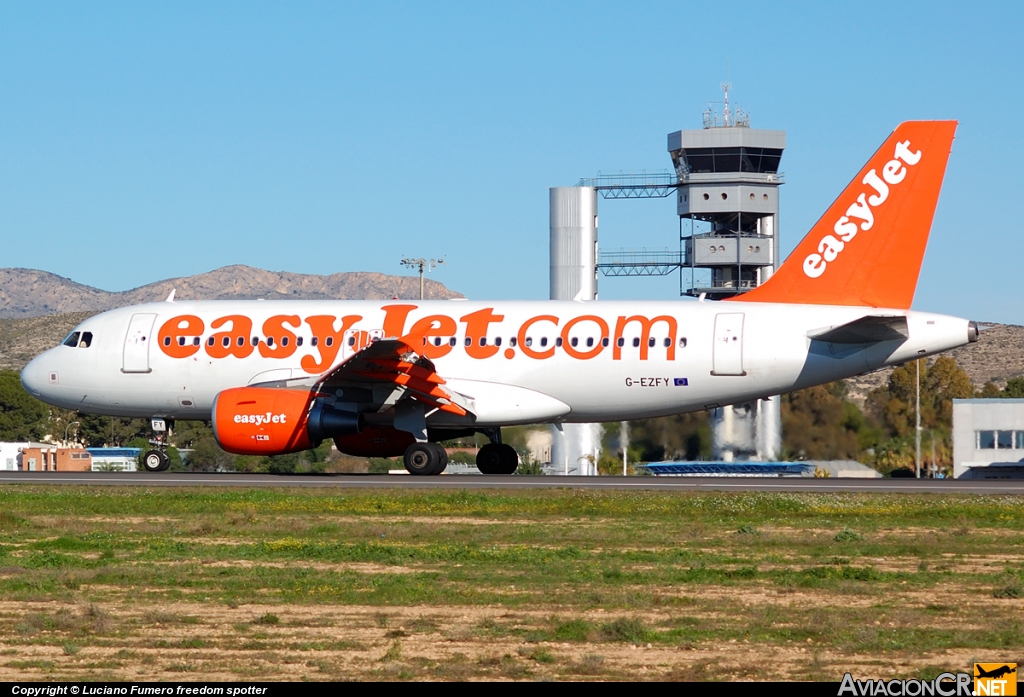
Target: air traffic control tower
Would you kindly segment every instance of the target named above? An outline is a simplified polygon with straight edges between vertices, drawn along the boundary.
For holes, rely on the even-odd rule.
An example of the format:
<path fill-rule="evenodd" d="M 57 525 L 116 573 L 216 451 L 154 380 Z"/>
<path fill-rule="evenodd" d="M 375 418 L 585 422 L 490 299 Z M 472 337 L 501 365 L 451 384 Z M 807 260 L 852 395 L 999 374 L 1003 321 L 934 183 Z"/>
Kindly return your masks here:
<path fill-rule="evenodd" d="M 704 113 L 704 129 L 683 130 L 668 134 L 668 146 L 677 178 L 677 211 L 680 219 L 681 263 L 682 269 L 681 288 L 685 294 L 716 300 L 739 294 L 764 282 L 771 276 L 779 260 L 779 187 L 782 183 L 779 166 L 785 145 L 785 131 L 750 129 L 748 115 L 742 111 L 730 115 L 727 91 L 725 109 L 721 120 L 709 110 Z M 688 272 L 689 284 L 683 283 Z"/>
<path fill-rule="evenodd" d="M 749 115 L 739 109 L 730 114 L 727 84 L 725 88 L 725 104 L 721 120 L 709 108 L 704 114 L 702 130 L 679 130 L 668 135 L 668 146 L 677 178 L 677 209 L 680 227 L 680 288 L 688 295 L 717 300 L 740 294 L 768 280 L 779 263 L 779 187 L 784 181 L 778 170 L 785 145 L 785 131 L 750 129 Z M 776 460 L 781 451 L 781 408 L 779 396 L 748 403 L 717 408 L 712 411 L 714 458 L 722 460 Z"/>

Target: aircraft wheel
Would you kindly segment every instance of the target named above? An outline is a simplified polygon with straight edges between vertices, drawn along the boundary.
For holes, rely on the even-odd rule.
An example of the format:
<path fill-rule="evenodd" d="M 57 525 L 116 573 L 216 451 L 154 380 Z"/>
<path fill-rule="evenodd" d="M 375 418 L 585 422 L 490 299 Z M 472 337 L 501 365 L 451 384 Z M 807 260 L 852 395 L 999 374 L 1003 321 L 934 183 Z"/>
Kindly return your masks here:
<path fill-rule="evenodd" d="M 434 448 L 437 453 L 437 463 L 434 470 L 431 474 L 438 475 L 444 472 L 447 466 L 449 459 L 447 451 L 444 447 L 437 443 L 430 443 Z"/>
<path fill-rule="evenodd" d="M 165 471 L 169 466 L 170 462 L 167 454 L 159 450 L 151 450 L 146 452 L 143 458 L 143 466 L 146 471 L 153 472 Z"/>
<path fill-rule="evenodd" d="M 495 443 L 488 443 L 479 449 L 476 459 L 477 467 L 481 473 L 486 475 L 503 473 L 503 459 L 502 452 L 503 446 Z"/>
<path fill-rule="evenodd" d="M 443 449 L 433 443 L 426 442 L 422 443 L 417 442 L 411 445 L 406 449 L 403 459 L 405 467 L 410 474 L 423 476 L 439 474 L 447 464 L 447 458 L 442 459 L 441 453 Z"/>
<path fill-rule="evenodd" d="M 505 444 L 499 445 L 500 467 L 499 474 L 503 474 L 510 475 L 515 473 L 518 467 L 519 461 L 519 457 L 517 452 L 512 446 Z"/>

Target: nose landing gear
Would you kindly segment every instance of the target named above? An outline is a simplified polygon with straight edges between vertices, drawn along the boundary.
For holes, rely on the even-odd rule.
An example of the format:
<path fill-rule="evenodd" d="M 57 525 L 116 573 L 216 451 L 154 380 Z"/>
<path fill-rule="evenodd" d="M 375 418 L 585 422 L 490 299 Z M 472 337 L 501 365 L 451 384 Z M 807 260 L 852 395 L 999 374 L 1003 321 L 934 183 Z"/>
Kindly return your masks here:
<path fill-rule="evenodd" d="M 155 436 L 149 440 L 150 444 L 157 447 L 147 451 L 142 458 L 142 464 L 144 469 L 149 472 L 157 472 L 167 470 L 170 464 L 170 460 L 166 452 L 167 442 L 173 422 L 169 423 L 163 419 L 153 418 L 150 423 Z M 167 433 L 167 438 L 162 434 Z"/>

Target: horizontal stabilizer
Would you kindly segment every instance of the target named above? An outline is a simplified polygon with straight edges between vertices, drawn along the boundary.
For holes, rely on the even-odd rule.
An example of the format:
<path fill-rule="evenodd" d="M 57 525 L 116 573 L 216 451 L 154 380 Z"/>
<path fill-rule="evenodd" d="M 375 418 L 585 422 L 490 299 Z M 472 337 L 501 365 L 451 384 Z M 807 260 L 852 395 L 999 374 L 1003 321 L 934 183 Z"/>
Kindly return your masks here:
<path fill-rule="evenodd" d="M 906 316 L 867 316 L 839 326 L 815 332 L 811 332 L 807 335 L 813 340 L 841 344 L 861 344 L 876 343 L 886 341 L 906 341 L 909 337 L 909 330 Z"/>

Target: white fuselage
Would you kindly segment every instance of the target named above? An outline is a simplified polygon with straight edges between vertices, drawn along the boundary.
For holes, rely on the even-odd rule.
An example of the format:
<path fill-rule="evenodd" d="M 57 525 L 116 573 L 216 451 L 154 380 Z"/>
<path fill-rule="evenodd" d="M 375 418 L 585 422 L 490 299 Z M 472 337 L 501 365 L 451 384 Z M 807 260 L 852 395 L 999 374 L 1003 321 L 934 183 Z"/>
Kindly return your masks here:
<path fill-rule="evenodd" d="M 33 395 L 58 407 L 115 416 L 208 419 L 217 393 L 228 388 L 325 374 L 348 357 L 353 332 L 364 331 L 375 337 L 424 335 L 437 371 L 451 389 L 478 399 L 474 423 L 484 427 L 539 421 L 592 422 L 658 417 L 770 396 L 871 371 L 968 344 L 968 320 L 911 311 L 839 306 L 677 301 L 658 302 L 456 301 L 211 301 L 154 303 L 109 311 L 86 320 L 75 331 L 91 334 L 88 347 L 61 345 L 36 357 L 23 371 L 22 382 Z M 808 336 L 871 315 L 906 316 L 908 339 L 851 345 L 812 341 Z M 538 394 L 537 409 L 527 398 L 521 411 L 502 407 L 504 385 Z M 438 412 L 429 419 L 435 425 L 453 417 Z"/>

